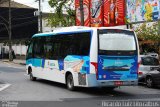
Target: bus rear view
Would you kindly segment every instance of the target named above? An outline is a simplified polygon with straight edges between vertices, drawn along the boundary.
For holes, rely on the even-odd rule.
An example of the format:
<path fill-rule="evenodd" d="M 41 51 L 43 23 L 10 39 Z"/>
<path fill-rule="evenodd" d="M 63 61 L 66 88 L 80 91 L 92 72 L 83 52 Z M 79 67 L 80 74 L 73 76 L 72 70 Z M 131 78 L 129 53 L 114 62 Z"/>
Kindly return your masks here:
<path fill-rule="evenodd" d="M 97 79 L 101 86 L 124 86 L 137 85 L 138 75 L 137 70 L 138 72 L 138 46 L 137 39 L 133 31 L 124 30 L 112 29 L 99 29 L 98 32 L 98 52 L 97 71 Z"/>
<path fill-rule="evenodd" d="M 29 74 L 32 81 L 36 80 L 36 78 L 39 78 L 61 83 L 65 84 L 69 90 L 73 90 L 77 87 L 106 87 L 112 89 L 118 86 L 128 86 L 137 85 L 138 81 L 138 56 L 139 51 L 137 38 L 133 31 L 117 29 L 91 28 L 93 27 L 67 27 L 65 28 L 57 29 L 50 33 L 35 34 L 32 38 L 32 41 L 28 49 L 27 53 L 26 68 L 27 74 Z"/>

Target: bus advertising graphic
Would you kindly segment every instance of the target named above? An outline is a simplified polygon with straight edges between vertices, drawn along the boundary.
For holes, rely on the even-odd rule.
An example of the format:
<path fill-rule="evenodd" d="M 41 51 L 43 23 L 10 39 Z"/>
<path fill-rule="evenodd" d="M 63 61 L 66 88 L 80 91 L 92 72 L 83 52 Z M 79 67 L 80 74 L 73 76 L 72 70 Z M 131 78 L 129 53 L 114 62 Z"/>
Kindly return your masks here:
<path fill-rule="evenodd" d="M 84 26 L 90 26 L 90 12 L 89 5 L 90 7 L 89 3 L 90 5 L 90 0 L 83 0 L 83 4 L 84 18 Z M 76 25 L 79 26 L 81 25 L 81 19 L 80 6 L 79 0 L 75 0 L 76 16 Z"/>

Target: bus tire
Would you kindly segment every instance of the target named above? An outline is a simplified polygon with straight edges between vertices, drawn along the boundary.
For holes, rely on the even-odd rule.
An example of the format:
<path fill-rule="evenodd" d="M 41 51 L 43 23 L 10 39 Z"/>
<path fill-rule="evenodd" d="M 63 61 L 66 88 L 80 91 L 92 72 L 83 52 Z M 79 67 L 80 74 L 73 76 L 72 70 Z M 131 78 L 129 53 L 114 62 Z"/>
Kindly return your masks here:
<path fill-rule="evenodd" d="M 72 74 L 69 74 L 66 79 L 66 83 L 68 90 L 73 91 L 75 90 L 74 82 Z"/>
<path fill-rule="evenodd" d="M 30 68 L 30 80 L 32 81 L 36 81 L 36 77 L 33 76 L 32 71 Z"/>

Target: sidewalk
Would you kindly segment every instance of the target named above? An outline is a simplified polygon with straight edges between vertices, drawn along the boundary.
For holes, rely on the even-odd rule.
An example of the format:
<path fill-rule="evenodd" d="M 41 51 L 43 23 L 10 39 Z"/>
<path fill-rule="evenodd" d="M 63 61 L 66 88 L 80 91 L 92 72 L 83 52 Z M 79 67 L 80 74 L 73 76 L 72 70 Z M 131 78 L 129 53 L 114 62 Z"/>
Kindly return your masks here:
<path fill-rule="evenodd" d="M 26 61 L 21 59 L 14 59 L 11 63 L 23 65 L 26 65 Z M 1 61 L 5 62 L 9 62 L 9 60 L 7 59 L 2 59 Z"/>

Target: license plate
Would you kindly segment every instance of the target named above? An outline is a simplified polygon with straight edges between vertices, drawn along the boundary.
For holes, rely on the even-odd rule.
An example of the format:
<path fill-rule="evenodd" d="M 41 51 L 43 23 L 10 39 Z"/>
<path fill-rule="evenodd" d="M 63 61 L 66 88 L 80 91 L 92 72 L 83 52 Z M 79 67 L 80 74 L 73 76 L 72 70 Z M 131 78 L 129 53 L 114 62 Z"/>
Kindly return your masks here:
<path fill-rule="evenodd" d="M 116 81 L 113 83 L 117 86 L 119 86 L 123 85 L 123 82 L 122 81 Z"/>

